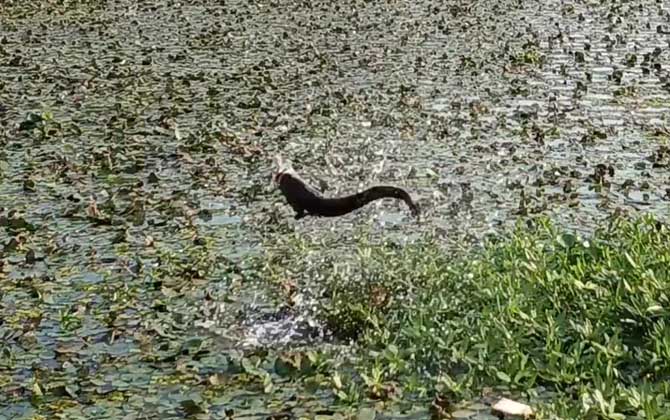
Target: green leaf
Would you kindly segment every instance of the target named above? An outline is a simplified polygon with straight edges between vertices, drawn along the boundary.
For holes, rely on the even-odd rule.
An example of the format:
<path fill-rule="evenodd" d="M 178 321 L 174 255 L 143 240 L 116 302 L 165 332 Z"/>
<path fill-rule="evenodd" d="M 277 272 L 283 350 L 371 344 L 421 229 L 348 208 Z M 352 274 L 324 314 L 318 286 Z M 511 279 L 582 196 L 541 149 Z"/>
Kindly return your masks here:
<path fill-rule="evenodd" d="M 359 420 L 374 420 L 376 417 L 376 410 L 372 408 L 364 407 L 366 408 L 361 408 L 358 413 L 356 419 Z"/>
<path fill-rule="evenodd" d="M 511 382 L 511 380 L 510 376 L 505 373 L 501 371 L 497 371 L 496 374 L 497 377 L 501 380 L 507 383 Z"/>
<path fill-rule="evenodd" d="M 191 399 L 187 400 L 182 400 L 180 404 L 181 407 L 187 415 L 191 415 L 202 414 L 208 411 L 198 403 Z"/>

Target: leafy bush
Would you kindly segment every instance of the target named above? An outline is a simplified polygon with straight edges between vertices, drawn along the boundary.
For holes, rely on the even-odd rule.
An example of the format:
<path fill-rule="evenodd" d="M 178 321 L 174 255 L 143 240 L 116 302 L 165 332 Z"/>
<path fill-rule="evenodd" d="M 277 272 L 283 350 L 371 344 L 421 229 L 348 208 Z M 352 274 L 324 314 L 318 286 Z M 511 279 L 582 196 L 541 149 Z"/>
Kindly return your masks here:
<path fill-rule="evenodd" d="M 544 410 L 568 416 L 622 418 L 629 416 L 651 418 L 669 410 L 670 389 L 666 379 L 670 373 L 670 317 L 668 295 L 670 288 L 670 232 L 666 226 L 650 218 L 633 221 L 615 220 L 588 238 L 560 231 L 545 219 L 536 220 L 531 227 L 521 226 L 505 237 L 488 240 L 481 249 L 456 256 L 446 253 L 436 241 L 428 240 L 405 247 L 360 244 L 354 261 L 331 259 L 302 270 L 306 277 L 317 272 L 323 297 L 319 312 L 332 330 L 344 338 L 355 338 L 371 357 L 364 357 L 357 370 L 367 372 L 370 366 L 386 366 L 387 373 L 375 375 L 381 379 L 415 383 L 417 378 L 463 397 L 489 386 L 500 386 L 534 395 L 539 389 L 552 396 Z"/>

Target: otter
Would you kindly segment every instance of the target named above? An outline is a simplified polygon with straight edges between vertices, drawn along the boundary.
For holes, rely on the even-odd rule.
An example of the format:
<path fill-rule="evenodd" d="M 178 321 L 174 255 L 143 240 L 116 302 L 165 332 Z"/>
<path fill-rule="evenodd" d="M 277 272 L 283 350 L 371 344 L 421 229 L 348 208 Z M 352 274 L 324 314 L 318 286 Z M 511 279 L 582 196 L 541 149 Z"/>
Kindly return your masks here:
<path fill-rule="evenodd" d="M 374 186 L 358 193 L 340 197 L 329 198 L 323 197 L 319 191 L 309 185 L 294 171 L 289 163 L 282 160 L 281 156 L 276 156 L 275 160 L 279 168 L 277 172 L 273 174 L 273 182 L 280 190 L 289 204 L 296 213 L 294 218 L 298 220 L 308 215 L 326 217 L 335 217 L 344 215 L 360 208 L 373 201 L 384 198 L 393 198 L 403 200 L 409 208 L 413 216 L 418 217 L 419 209 L 406 190 L 393 186 Z"/>

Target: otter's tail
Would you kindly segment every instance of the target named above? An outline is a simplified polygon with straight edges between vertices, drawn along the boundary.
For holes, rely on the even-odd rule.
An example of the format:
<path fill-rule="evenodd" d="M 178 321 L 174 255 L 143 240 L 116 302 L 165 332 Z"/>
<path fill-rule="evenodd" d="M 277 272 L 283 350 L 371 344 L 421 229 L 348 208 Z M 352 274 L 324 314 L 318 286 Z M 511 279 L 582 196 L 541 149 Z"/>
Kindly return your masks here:
<path fill-rule="evenodd" d="M 419 216 L 419 208 L 408 193 L 403 189 L 391 186 L 375 186 L 358 193 L 342 197 L 332 198 L 324 198 L 320 204 L 320 209 L 310 209 L 318 211 L 312 212 L 322 216 L 329 217 L 344 215 L 360 208 L 375 200 L 386 198 L 392 198 L 399 199 L 405 202 L 415 217 Z"/>

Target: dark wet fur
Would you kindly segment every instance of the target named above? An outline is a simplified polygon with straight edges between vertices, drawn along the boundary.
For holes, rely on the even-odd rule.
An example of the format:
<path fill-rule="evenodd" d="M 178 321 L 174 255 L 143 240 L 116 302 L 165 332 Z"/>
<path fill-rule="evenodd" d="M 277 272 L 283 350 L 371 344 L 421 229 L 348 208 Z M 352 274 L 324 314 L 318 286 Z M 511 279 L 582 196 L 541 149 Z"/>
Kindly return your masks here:
<path fill-rule="evenodd" d="M 295 174 L 287 172 L 276 174 L 276 180 L 280 190 L 287 200 L 289 204 L 296 212 L 295 218 L 300 219 L 307 215 L 327 217 L 334 217 L 344 215 L 362 207 L 375 200 L 385 198 L 393 198 L 403 200 L 408 206 L 414 216 L 419 216 L 419 209 L 405 190 L 392 186 L 375 186 L 355 194 L 334 198 L 323 197 L 318 191 L 308 185 Z"/>

